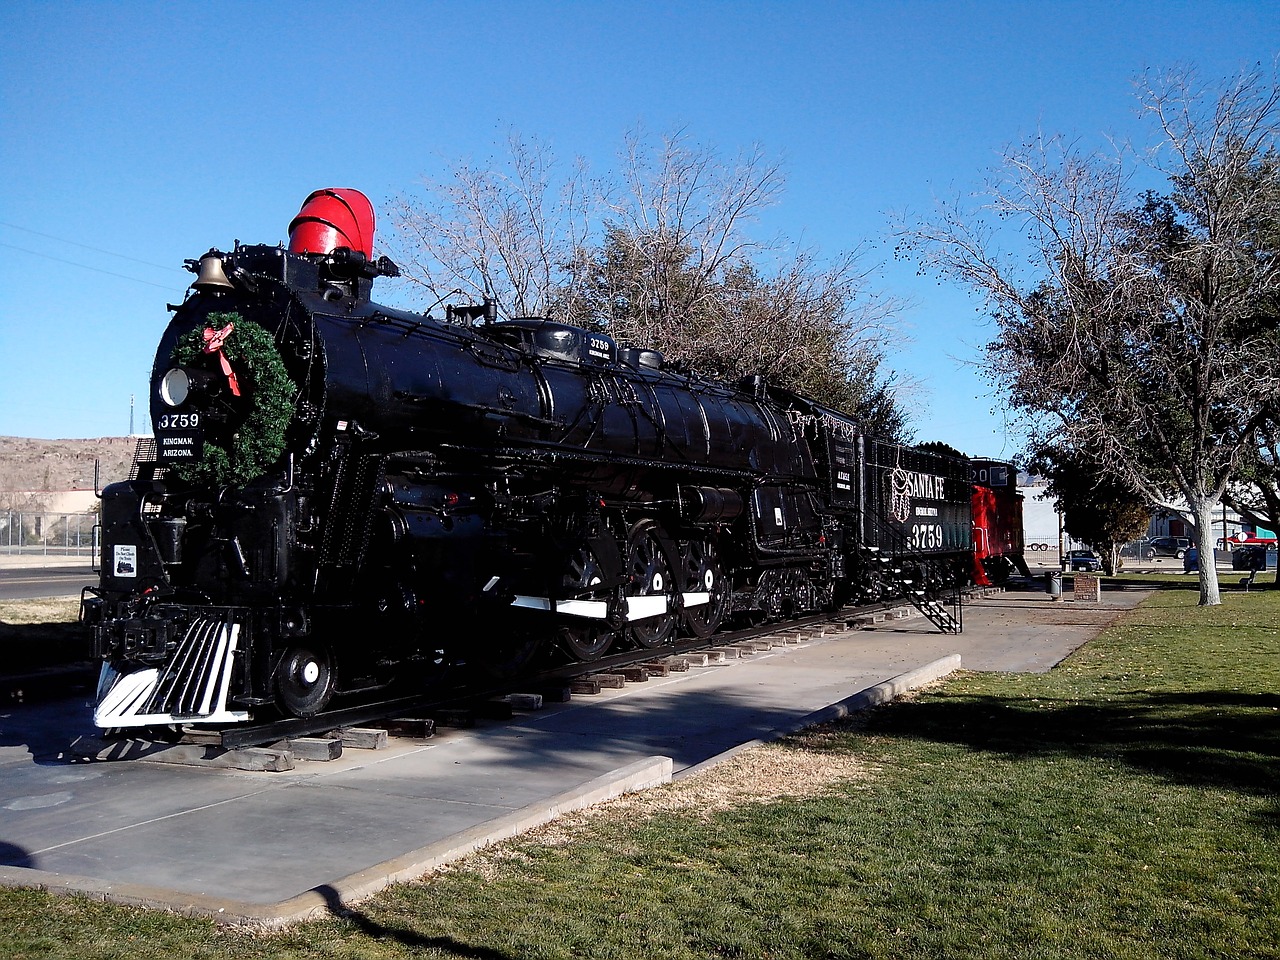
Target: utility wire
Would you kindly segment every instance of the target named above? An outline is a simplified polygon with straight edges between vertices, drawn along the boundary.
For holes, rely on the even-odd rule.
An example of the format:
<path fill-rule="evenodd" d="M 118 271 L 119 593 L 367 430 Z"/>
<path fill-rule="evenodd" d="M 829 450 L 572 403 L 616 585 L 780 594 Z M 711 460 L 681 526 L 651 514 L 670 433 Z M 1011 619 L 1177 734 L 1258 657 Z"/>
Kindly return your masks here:
<path fill-rule="evenodd" d="M 44 238 L 71 245 L 102 254 L 115 257 L 162 270 L 175 270 L 180 268 L 169 265 L 161 265 L 90 245 L 34 230 L 0 220 L 0 226 L 6 227 Z"/>
<path fill-rule="evenodd" d="M 176 288 L 174 284 L 161 284 L 121 274 L 69 260 L 42 253 L 6 243 L 0 242 L 0 247 L 18 251 L 42 258 L 87 270 L 159 288 L 165 290 L 172 291 Z"/>

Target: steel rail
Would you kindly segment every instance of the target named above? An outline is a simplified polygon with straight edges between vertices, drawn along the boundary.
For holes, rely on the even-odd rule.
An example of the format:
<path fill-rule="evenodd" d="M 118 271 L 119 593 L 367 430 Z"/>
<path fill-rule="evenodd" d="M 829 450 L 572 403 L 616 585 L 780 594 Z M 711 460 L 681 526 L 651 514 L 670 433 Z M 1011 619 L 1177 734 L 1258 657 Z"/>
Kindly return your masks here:
<path fill-rule="evenodd" d="M 304 737 L 362 723 L 471 705 L 525 688 L 549 685 L 620 668 L 756 639 L 791 630 L 860 617 L 901 605 L 897 603 L 878 603 L 844 608 L 834 613 L 814 615 L 719 633 L 711 637 L 686 639 L 652 648 L 633 648 L 592 661 L 578 661 L 534 672 L 497 684 L 476 684 L 457 686 L 427 694 L 395 698 L 324 711 L 308 718 L 286 718 L 253 725 L 231 727 L 220 731 L 220 743 L 225 749 L 266 745 L 293 738 Z"/>

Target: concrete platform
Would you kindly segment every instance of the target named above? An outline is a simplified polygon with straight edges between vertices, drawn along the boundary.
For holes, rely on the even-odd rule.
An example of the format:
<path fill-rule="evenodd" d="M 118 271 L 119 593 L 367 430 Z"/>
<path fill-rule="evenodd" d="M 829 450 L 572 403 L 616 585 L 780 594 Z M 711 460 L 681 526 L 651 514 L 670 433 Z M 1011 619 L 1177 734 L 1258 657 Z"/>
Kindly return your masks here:
<path fill-rule="evenodd" d="M 573 809 L 687 774 L 747 745 L 894 695 L 956 669 L 1044 672 L 1145 596 L 1141 591 L 1107 593 L 1092 607 L 1030 591 L 1001 593 L 965 606 L 965 634 L 944 636 L 918 616 L 669 674 L 466 729 L 442 729 L 430 740 L 393 739 L 384 751 L 348 750 L 336 761 L 299 763 L 292 771 L 269 773 L 177 766 L 146 761 L 71 763 L 66 748 L 78 736 L 93 733 L 88 701 L 65 701 L 0 712 L 0 885 L 34 886 L 217 918 L 223 922 L 273 925 L 318 914 L 373 894 L 389 883 L 413 878 L 487 843 L 519 833 Z"/>

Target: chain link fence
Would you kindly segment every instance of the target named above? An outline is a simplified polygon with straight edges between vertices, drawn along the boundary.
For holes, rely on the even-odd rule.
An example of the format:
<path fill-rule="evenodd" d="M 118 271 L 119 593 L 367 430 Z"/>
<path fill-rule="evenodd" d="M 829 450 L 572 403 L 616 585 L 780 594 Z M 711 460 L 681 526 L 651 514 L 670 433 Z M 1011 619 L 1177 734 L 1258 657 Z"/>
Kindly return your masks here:
<path fill-rule="evenodd" d="M 66 514 L 2 511 L 0 515 L 0 555 L 66 556 L 91 558 L 96 556 L 97 514 Z"/>

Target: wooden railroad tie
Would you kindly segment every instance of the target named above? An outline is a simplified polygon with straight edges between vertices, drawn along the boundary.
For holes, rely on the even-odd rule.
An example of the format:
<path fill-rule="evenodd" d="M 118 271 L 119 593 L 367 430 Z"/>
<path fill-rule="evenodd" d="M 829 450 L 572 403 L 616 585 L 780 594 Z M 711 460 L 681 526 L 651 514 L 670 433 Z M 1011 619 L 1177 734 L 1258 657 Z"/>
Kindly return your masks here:
<path fill-rule="evenodd" d="M 476 714 L 472 709 L 455 708 L 434 711 L 434 718 L 437 726 L 466 729 L 473 728 L 476 724 Z"/>
<path fill-rule="evenodd" d="M 513 710 L 532 711 L 542 710 L 544 702 L 544 695 L 536 693 L 512 693 L 503 698 L 508 702 Z"/>
<path fill-rule="evenodd" d="M 230 750 L 209 744 L 178 743 L 174 744 L 132 739 L 111 740 L 95 737 L 84 736 L 76 739 L 68 748 L 72 755 L 88 760 L 110 761 L 143 759 L 155 762 L 234 769 L 261 772 L 282 772 L 294 769 L 294 757 L 289 751 L 273 748 L 252 747 Z"/>
<path fill-rule="evenodd" d="M 381 750 L 386 748 L 388 744 L 388 730 L 380 728 L 349 727 L 337 729 L 326 734 L 329 738 L 341 741 L 344 748 Z"/>
<path fill-rule="evenodd" d="M 413 739 L 426 739 L 434 736 L 436 724 L 435 719 L 419 717 L 407 717 L 387 720 L 381 724 L 390 735 Z"/>
<path fill-rule="evenodd" d="M 274 745 L 278 749 L 286 751 L 297 759 L 316 761 L 331 761 L 341 757 L 344 743 L 339 739 L 334 739 L 326 737 L 301 737 L 284 740 Z"/>

